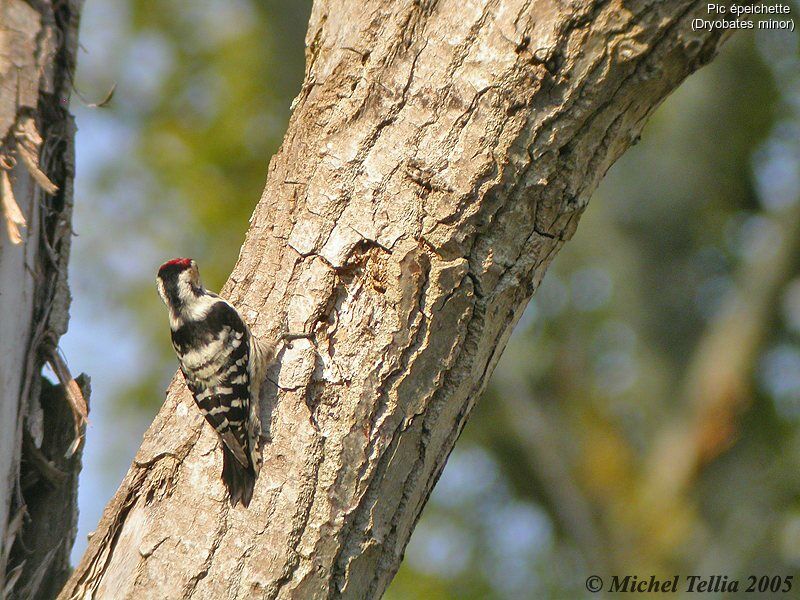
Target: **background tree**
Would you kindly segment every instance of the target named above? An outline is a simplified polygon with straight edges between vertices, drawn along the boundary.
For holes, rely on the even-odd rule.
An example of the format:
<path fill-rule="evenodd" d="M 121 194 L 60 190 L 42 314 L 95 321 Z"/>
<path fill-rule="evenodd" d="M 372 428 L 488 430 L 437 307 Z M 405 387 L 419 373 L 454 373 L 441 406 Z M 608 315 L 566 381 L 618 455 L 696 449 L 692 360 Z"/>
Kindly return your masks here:
<path fill-rule="evenodd" d="M 420 173 L 412 172 L 412 180 L 413 180 L 415 173 L 418 178 Z M 425 180 L 424 177 L 424 172 L 423 175 L 423 184 Z M 581 23 L 581 26 L 585 25 L 582 21 Z M 423 190 L 425 187 L 426 186 L 423 186 Z M 523 48 L 522 50 L 524 51 L 525 49 Z M 414 171 L 413 168 L 412 171 Z M 546 64 L 545 66 L 547 66 Z M 580 31 L 580 28 L 579 29 Z M 624 57 L 624 54 L 623 55 Z"/>
<path fill-rule="evenodd" d="M 74 123 L 67 110 L 75 64 L 80 1 L 30 3 L 16 0 L 0 0 L 0 455 L 0 597 L 53 597 L 62 585 L 69 570 L 69 554 L 77 528 L 76 498 L 82 433 L 88 409 L 86 405 L 87 380 L 74 381 L 57 346 L 67 327 L 69 297 L 67 273 L 71 234 Z M 49 363 L 61 384 L 56 386 L 41 378 L 43 364 Z"/>

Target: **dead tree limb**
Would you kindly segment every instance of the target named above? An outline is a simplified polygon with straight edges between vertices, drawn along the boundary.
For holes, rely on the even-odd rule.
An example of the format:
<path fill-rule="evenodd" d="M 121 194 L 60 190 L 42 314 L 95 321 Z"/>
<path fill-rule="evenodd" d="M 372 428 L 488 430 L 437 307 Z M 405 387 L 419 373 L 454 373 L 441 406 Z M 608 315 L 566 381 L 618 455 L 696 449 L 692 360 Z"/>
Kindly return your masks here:
<path fill-rule="evenodd" d="M 0 0 L 0 597 L 54 598 L 70 574 L 69 558 L 77 527 L 77 482 L 80 465 L 79 447 L 85 422 L 87 385 L 75 383 L 58 351 L 58 339 L 66 332 L 70 297 L 67 282 L 67 267 L 70 249 L 74 167 L 74 123 L 68 108 L 75 64 L 81 0 L 48 1 Z M 59 367 L 62 386 L 54 387 L 42 379 L 41 370 L 46 361 Z M 69 402 L 82 404 L 82 413 L 75 416 Z"/>

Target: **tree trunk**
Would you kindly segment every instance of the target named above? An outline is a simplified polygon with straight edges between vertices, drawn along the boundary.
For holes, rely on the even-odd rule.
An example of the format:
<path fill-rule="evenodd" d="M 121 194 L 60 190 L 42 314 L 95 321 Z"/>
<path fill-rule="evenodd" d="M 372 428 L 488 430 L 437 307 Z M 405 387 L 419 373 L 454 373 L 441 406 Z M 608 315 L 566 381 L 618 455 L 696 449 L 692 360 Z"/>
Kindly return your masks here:
<path fill-rule="evenodd" d="M 705 14 L 705 3 L 680 0 L 666 3 L 637 0 L 558 2 L 543 0 L 356 2 L 321 0 L 314 3 L 307 39 L 307 71 L 282 148 L 270 164 L 265 192 L 254 213 L 239 260 L 223 291 L 262 335 L 275 336 L 287 320 L 290 331 L 315 330 L 316 342 L 295 341 L 274 366 L 261 418 L 271 441 L 265 445 L 263 468 L 249 509 L 229 507 L 220 478 L 221 452 L 215 434 L 204 423 L 180 377 L 176 378 L 128 473 L 94 533 L 85 556 L 62 593 L 62 598 L 379 598 L 397 569 L 414 525 L 515 324 L 559 247 L 573 234 L 581 212 L 605 171 L 636 138 L 650 113 L 688 74 L 712 58 L 724 36 L 720 32 L 692 31 L 691 19 Z"/>
<path fill-rule="evenodd" d="M 74 442 L 76 430 L 80 433 L 85 413 L 75 421 L 71 404 L 84 394 L 70 376 L 56 348 L 60 337 L 66 331 L 69 299 L 67 272 L 71 232 L 74 124 L 67 108 L 74 70 L 80 0 L 29 2 L 21 0 L 0 0 L 0 596 L 53 598 L 68 577 L 70 552 L 77 527 L 77 478 L 81 457 Z M 53 386 L 40 378 L 43 362 L 50 362 L 67 387 Z"/>

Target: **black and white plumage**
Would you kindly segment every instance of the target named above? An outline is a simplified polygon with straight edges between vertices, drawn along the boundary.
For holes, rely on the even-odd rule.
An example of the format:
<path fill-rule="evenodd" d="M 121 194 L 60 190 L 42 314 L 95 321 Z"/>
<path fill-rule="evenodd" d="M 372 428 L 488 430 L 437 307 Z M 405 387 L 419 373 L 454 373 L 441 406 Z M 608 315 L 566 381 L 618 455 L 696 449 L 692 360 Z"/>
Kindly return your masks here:
<path fill-rule="evenodd" d="M 192 259 L 179 258 L 167 262 L 159 268 L 157 283 L 159 293 L 168 308 L 172 342 L 187 384 L 201 413 L 221 438 L 223 451 L 223 465 L 222 478 L 229 491 L 231 504 L 242 503 L 245 507 L 249 505 L 260 466 L 257 454 L 260 429 L 259 416 L 259 395 L 265 369 L 275 354 L 275 347 L 256 340 L 234 307 L 222 298 L 206 290 L 200 282 L 197 266 Z"/>

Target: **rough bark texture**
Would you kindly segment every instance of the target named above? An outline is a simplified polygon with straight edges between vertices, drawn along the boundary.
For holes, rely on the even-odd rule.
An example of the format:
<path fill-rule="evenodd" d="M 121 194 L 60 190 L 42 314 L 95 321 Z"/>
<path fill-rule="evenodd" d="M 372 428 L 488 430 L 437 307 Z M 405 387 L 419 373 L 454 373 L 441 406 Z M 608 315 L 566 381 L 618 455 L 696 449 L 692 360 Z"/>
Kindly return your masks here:
<path fill-rule="evenodd" d="M 77 526 L 77 474 L 80 468 L 79 452 L 64 457 L 74 438 L 73 415 L 62 389 L 41 381 L 41 368 L 46 359 L 62 364 L 55 349 L 67 326 L 69 296 L 67 276 L 71 231 L 74 123 L 67 110 L 75 61 L 80 0 L 28 2 L 21 0 L 0 0 L 0 221 L 0 597 L 54 597 L 69 573 L 69 555 Z M 27 224 L 6 227 L 16 206 Z"/>
<path fill-rule="evenodd" d="M 292 331 L 315 329 L 317 343 L 295 342 L 273 368 L 262 419 L 271 439 L 250 509 L 229 508 L 220 478 L 221 453 L 213 432 L 203 422 L 180 378 L 176 379 L 131 468 L 105 514 L 62 598 L 379 598 L 396 571 L 414 525 L 515 324 L 557 250 L 573 234 L 581 212 L 608 166 L 636 139 L 649 113 L 690 73 L 713 57 L 721 41 L 720 33 L 692 32 L 690 19 L 704 15 L 705 3 L 684 1 L 611 0 L 600 2 L 540 0 L 357 2 L 315 1 L 307 38 L 307 73 L 282 148 L 270 164 L 267 183 L 237 264 L 223 292 L 254 325 L 257 334 L 276 334 L 286 319 Z"/>

